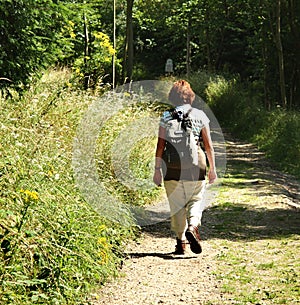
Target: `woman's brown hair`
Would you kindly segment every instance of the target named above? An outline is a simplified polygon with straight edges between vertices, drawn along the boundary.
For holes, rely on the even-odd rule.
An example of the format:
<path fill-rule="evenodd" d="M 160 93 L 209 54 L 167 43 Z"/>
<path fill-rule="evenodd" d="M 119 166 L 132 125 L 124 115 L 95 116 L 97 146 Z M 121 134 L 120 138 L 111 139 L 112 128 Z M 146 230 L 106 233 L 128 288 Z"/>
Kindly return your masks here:
<path fill-rule="evenodd" d="M 177 80 L 173 85 L 173 86 L 170 91 L 168 97 L 174 106 L 176 106 L 184 104 L 192 104 L 195 98 L 195 94 L 191 88 L 190 84 L 187 81 L 183 80 Z"/>

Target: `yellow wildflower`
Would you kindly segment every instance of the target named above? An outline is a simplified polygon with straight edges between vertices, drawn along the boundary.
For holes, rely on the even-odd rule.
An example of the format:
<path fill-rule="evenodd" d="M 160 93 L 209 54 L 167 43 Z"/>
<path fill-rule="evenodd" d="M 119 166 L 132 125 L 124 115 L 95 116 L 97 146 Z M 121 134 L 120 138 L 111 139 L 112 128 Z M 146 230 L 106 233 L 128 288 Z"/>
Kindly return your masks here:
<path fill-rule="evenodd" d="M 21 188 L 20 193 L 24 194 L 24 200 L 25 202 L 36 201 L 39 199 L 38 194 L 37 192 L 28 190 L 29 189 L 24 190 L 22 189 Z"/>
<path fill-rule="evenodd" d="M 107 229 L 107 226 L 103 224 L 99 226 L 99 231 L 101 232 Z"/>
<path fill-rule="evenodd" d="M 97 262 L 102 265 L 104 264 L 107 264 L 108 262 L 108 255 L 106 251 L 102 250 L 98 252 L 98 254 L 101 259 Z"/>
<path fill-rule="evenodd" d="M 108 244 L 107 243 L 107 239 L 104 237 L 99 237 L 98 239 L 98 243 L 103 246 L 105 247 L 103 248 L 107 248 Z"/>
<path fill-rule="evenodd" d="M 110 42 L 109 36 L 101 32 L 93 32 L 94 35 L 97 40 L 100 40 L 100 46 L 107 50 L 110 55 L 114 55 L 115 53 L 115 51 L 111 43 Z"/>

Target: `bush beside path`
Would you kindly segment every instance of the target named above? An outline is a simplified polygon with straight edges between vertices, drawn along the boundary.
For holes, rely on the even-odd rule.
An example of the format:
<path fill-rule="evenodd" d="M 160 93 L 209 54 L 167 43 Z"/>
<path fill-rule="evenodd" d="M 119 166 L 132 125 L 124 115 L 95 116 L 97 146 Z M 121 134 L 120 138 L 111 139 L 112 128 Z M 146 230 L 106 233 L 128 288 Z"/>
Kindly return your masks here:
<path fill-rule="evenodd" d="M 227 170 L 216 200 L 203 214 L 203 223 L 201 228 L 203 251 L 202 255 L 194 255 L 190 250 L 183 256 L 174 256 L 170 253 L 174 250 L 174 237 L 170 231 L 170 222 L 166 221 L 143 228 L 140 238 L 127 246 L 127 258 L 123 266 L 121 277 L 105 285 L 101 290 L 96 292 L 92 301 L 94 305 L 108 304 L 117 305 L 183 304 L 194 305 L 254 304 L 258 305 L 279 304 L 300 305 L 300 285 L 299 276 L 300 272 L 299 213 L 299 182 L 291 176 L 272 169 L 262 154 L 252 144 L 244 143 L 227 136 Z"/>

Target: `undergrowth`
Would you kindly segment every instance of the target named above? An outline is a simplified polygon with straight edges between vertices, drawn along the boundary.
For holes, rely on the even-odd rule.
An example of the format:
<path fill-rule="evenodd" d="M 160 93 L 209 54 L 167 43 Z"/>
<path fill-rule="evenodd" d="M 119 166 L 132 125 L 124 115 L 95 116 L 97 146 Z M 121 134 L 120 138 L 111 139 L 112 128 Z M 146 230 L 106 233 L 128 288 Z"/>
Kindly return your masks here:
<path fill-rule="evenodd" d="M 146 120 L 150 120 L 158 110 L 160 106 L 153 103 L 144 103 L 137 106 L 132 106 L 120 112 L 115 116 L 108 120 L 101 131 L 101 135 L 106 135 L 98 137 L 96 155 L 99 177 L 106 187 L 107 191 L 113 194 L 117 194 L 120 201 L 136 206 L 142 206 L 150 204 L 160 196 L 161 190 L 153 187 L 152 179 L 154 164 L 154 160 L 157 137 L 153 135 L 145 137 L 141 136 L 137 139 L 128 139 L 138 132 L 132 132 L 132 129 L 140 128 L 138 126 L 132 126 L 140 121 L 144 124 Z M 130 148 L 129 154 L 126 144 L 129 144 Z M 122 133 L 125 129 L 125 134 L 122 139 Z M 112 153 L 115 149 L 115 155 Z M 152 184 L 150 187 L 149 182 Z M 157 129 L 156 123 L 155 128 Z"/>
<path fill-rule="evenodd" d="M 300 113 L 295 110 L 286 110 L 280 107 L 267 112 L 264 106 L 262 91 L 256 83 L 249 84 L 245 84 L 240 81 L 238 77 L 225 77 L 202 72 L 197 72 L 190 80 L 197 94 L 205 100 L 211 108 L 218 120 L 224 130 L 230 132 L 241 139 L 253 142 L 258 145 L 261 150 L 265 151 L 266 155 L 273 163 L 275 168 L 282 170 L 295 176 L 300 180 L 300 135 L 299 131 L 300 123 Z"/>
<path fill-rule="evenodd" d="M 52 70 L 21 96 L 13 92 L 10 98 L 0 97 L 1 116 L 0 135 L 1 139 L 0 178 L 1 197 L 0 202 L 0 304 L 23 304 L 89 304 L 89 294 L 111 277 L 117 275 L 119 266 L 122 262 L 124 246 L 128 240 L 136 236 L 138 229 L 135 223 L 127 227 L 112 222 L 93 211 L 75 185 L 72 168 L 72 154 L 73 142 L 80 119 L 89 106 L 97 97 L 94 93 L 79 91 L 72 88 L 69 82 L 71 75 L 68 70 Z M 151 194 L 133 194 L 143 203 Z M 123 196 L 132 196 L 116 186 L 114 191 Z M 142 169 L 139 174 L 143 176 L 148 169 Z M 149 147 L 147 158 L 153 153 Z M 132 160 L 139 160 L 134 155 Z M 133 162 L 135 168 L 139 167 Z"/>

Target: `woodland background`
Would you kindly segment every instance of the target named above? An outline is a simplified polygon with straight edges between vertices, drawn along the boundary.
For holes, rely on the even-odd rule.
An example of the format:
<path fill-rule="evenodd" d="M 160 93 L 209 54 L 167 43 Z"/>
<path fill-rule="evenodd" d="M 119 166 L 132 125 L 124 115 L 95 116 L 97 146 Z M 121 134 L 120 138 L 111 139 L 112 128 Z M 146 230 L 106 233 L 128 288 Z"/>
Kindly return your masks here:
<path fill-rule="evenodd" d="M 300 12 L 299 3 L 294 0 L 257 0 L 235 1 L 224 0 L 220 1 L 201 0 L 183 1 L 146 1 L 120 0 L 115 3 L 116 24 L 115 31 L 116 50 L 113 49 L 114 29 L 114 1 L 91 0 L 87 1 L 4 0 L 1 4 L 0 39 L 1 43 L 0 66 L 0 76 L 10 79 L 15 85 L 28 84 L 33 74 L 50 65 L 67 65 L 84 74 L 85 78 L 92 78 L 88 85 L 96 84 L 102 77 L 107 82 L 112 82 L 112 73 L 111 60 L 114 53 L 117 65 L 117 83 L 123 83 L 126 78 L 135 80 L 156 78 L 164 74 L 165 61 L 170 57 L 175 63 L 175 74 L 188 74 L 204 70 L 212 73 L 236 75 L 241 81 L 255 84 L 257 93 L 261 95 L 262 101 L 269 110 L 279 105 L 290 109 L 299 107 L 300 59 L 300 33 L 299 20 Z"/>

